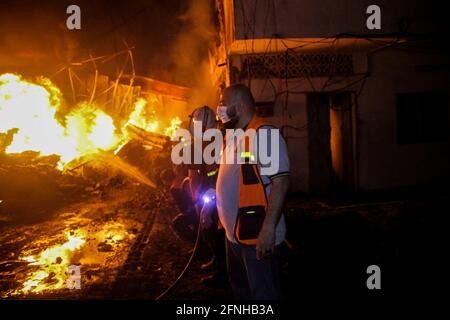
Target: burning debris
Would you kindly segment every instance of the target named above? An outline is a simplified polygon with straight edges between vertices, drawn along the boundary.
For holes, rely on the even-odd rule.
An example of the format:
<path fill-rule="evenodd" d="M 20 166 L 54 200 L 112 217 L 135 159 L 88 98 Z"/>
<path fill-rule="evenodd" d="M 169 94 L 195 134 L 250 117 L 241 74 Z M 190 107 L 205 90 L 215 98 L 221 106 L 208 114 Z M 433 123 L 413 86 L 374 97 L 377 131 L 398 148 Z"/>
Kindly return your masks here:
<path fill-rule="evenodd" d="M 110 285 L 121 266 L 127 259 L 127 252 L 148 218 L 148 208 L 156 205 L 155 198 L 160 172 L 170 165 L 170 148 L 172 135 L 182 122 L 177 116 L 166 120 L 159 117 L 157 110 L 162 104 L 161 98 L 152 93 L 136 99 L 125 114 L 108 112 L 108 108 L 100 107 L 95 100 L 79 102 L 68 108 L 59 88 L 48 79 L 40 78 L 33 82 L 15 74 L 2 74 L 0 78 L 0 227 L 5 231 L 0 240 L 0 274 L 2 278 L 0 293 L 3 298 L 46 295 L 58 292 L 71 296 L 75 293 L 68 291 L 67 283 L 72 267 L 83 269 L 83 284 L 89 288 Z"/>
<path fill-rule="evenodd" d="M 128 249 L 133 243 L 137 235 L 142 228 L 148 213 L 149 205 L 155 202 L 152 194 L 146 195 L 145 190 L 142 186 L 128 183 L 114 188 L 109 188 L 107 196 L 99 197 L 92 196 L 85 200 L 65 207 L 59 210 L 55 218 L 36 225 L 28 225 L 5 229 L 1 237 L 0 256 L 4 259 L 0 263 L 0 274 L 3 280 L 0 289 L 2 298 L 60 294 L 70 297 L 81 293 L 77 290 L 70 290 L 67 282 L 70 278 L 68 271 L 72 268 L 80 268 L 82 272 L 82 285 L 88 292 L 90 287 L 102 285 L 106 291 L 122 265 L 127 258 Z"/>
<path fill-rule="evenodd" d="M 1 149 L 8 154 L 29 151 L 39 152 L 40 155 L 57 155 L 61 158 L 57 166 L 61 169 L 67 167 L 70 162 L 81 157 L 88 157 L 103 151 L 114 151 L 117 147 L 125 144 L 130 139 L 125 130 L 126 126 L 130 124 L 137 126 L 147 131 L 156 132 L 160 125 L 154 110 L 147 113 L 145 109 L 147 102 L 142 98 L 136 101 L 134 109 L 121 127 L 116 127 L 114 119 L 93 103 L 82 102 L 75 106 L 62 120 L 58 120 L 57 113 L 61 111 L 62 101 L 62 95 L 60 91 L 49 79 L 43 78 L 34 83 L 23 80 L 21 76 L 12 74 L 5 74 L 0 76 L 0 117 Z M 181 123 L 180 118 L 175 118 L 170 121 L 170 127 L 160 129 L 165 134 L 171 136 Z"/>
<path fill-rule="evenodd" d="M 31 273 L 24 282 L 23 287 L 20 291 L 25 294 L 30 292 L 37 293 L 46 290 L 53 290 L 63 288 L 65 285 L 66 279 L 65 274 L 68 270 L 71 256 L 73 252 L 80 249 L 86 242 L 85 238 L 81 235 L 75 236 L 77 235 L 66 234 L 67 240 L 66 242 L 60 245 L 56 245 L 46 249 L 36 255 L 24 256 L 19 258 L 28 262 L 33 266 L 37 266 L 38 270 Z"/>
<path fill-rule="evenodd" d="M 119 41 L 126 47 L 120 50 L 115 40 L 112 47 L 102 43 L 116 33 L 98 28 L 99 38 L 94 39 L 92 48 L 85 47 L 85 33 L 67 33 L 61 30 L 58 19 L 57 35 L 46 33 L 46 41 L 37 40 L 44 49 L 41 53 L 34 45 L 36 38 L 17 49 L 11 42 L 4 46 L 12 49 L 2 57 L 3 66 L 0 75 L 0 295 L 4 298 L 58 298 L 96 295 L 95 288 L 99 288 L 99 296 L 106 296 L 113 283 L 122 294 L 122 276 L 127 280 L 131 270 L 151 273 L 154 281 L 162 273 L 168 282 L 153 281 L 151 285 L 158 294 L 177 276 L 192 248 L 180 248 L 177 241 L 168 244 L 166 240 L 180 240 L 167 231 L 176 212 L 170 207 L 168 216 L 159 221 L 160 206 L 171 205 L 165 198 L 162 202 L 161 172 L 171 171 L 170 153 L 172 135 L 196 105 L 215 101 L 216 88 L 204 79 L 209 73 L 204 38 L 197 35 L 205 33 L 210 41 L 214 36 L 198 27 L 199 9 L 182 16 L 187 7 L 181 4 L 169 13 L 175 41 L 188 39 L 185 33 L 179 35 L 182 25 L 190 25 L 188 32 L 194 41 L 188 41 L 183 49 L 175 44 L 160 46 L 171 52 L 156 50 L 148 51 L 125 32 Z M 82 290 L 68 291 L 66 282 L 70 266 L 81 267 Z M 145 249 L 155 246 L 159 252 L 151 252 L 153 259 L 140 260 Z M 149 239 L 153 229 L 153 222 L 160 224 L 158 238 Z M 47 4 L 42 4 L 48 24 L 54 23 Z M 17 40 L 16 28 L 8 31 L 8 42 Z M 26 61 L 15 63 L 16 55 L 23 53 Z M 138 22 L 134 14 L 129 16 L 126 24 Z M 153 59 L 157 62 L 157 67 L 141 63 Z M 178 252 L 179 266 L 170 256 Z M 192 87 L 201 87 L 198 93 L 193 93 Z M 143 262 L 134 269 L 128 265 Z M 31 56 L 33 64 L 26 63 Z M 154 10 L 141 10 L 146 14 Z M 30 78 L 35 75 L 45 75 L 37 78 Z M 159 80 L 179 83 L 177 85 Z"/>
<path fill-rule="evenodd" d="M 43 155 L 55 154 L 60 156 L 60 165 L 62 166 L 75 159 L 96 152 L 101 149 L 106 150 L 114 147 L 118 140 L 115 134 L 112 119 L 99 109 L 82 103 L 66 117 L 66 127 L 56 119 L 56 114 L 61 106 L 61 92 L 47 79 L 43 78 L 37 83 L 32 83 L 22 80 L 21 76 L 10 74 L 0 75 L 0 132 L 8 133 L 15 129 L 11 143 L 5 149 L 5 153 L 20 153 L 26 151 L 35 151 Z"/>
<path fill-rule="evenodd" d="M 161 159 L 160 153 L 164 153 L 167 161 L 167 142 L 182 122 L 177 116 L 166 121 L 158 116 L 157 110 L 163 108 L 162 98 L 155 94 L 147 93 L 145 99 L 140 97 L 114 114 L 106 107 L 100 108 L 98 103 L 91 97 L 90 101 L 82 101 L 69 108 L 64 101 L 61 90 L 48 79 L 42 77 L 33 82 L 25 80 L 18 74 L 2 74 L 0 78 L 0 183 L 0 197 L 4 202 L 0 207 L 0 213 L 3 217 L 20 216 L 22 212 L 35 211 L 35 216 L 45 215 L 43 211 L 67 200 L 77 200 L 76 195 L 89 184 L 94 185 L 106 176 L 109 179 L 120 172 L 133 178 L 151 187 L 156 187 L 154 182 L 159 176 L 158 169 L 162 163 L 153 159 Z M 136 154 L 136 149 L 124 147 L 128 145 L 139 145 L 141 154 Z M 29 201 L 25 203 L 21 200 L 23 194 L 27 194 Z M 129 149 L 133 149 L 134 156 L 126 155 Z M 124 162 L 134 157 L 140 161 Z"/>

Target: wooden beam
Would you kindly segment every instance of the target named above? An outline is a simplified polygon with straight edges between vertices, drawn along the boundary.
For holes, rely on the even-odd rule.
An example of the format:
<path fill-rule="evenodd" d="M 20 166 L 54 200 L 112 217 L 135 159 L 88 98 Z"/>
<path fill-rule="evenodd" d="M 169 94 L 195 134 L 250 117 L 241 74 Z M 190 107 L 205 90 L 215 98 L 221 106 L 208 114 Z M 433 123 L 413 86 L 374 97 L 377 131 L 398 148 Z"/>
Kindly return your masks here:
<path fill-rule="evenodd" d="M 135 76 L 134 85 L 142 87 L 142 93 L 149 92 L 154 93 L 174 98 L 179 100 L 186 101 L 191 97 L 192 93 L 190 88 L 185 87 L 165 82 L 147 77 L 143 76 Z M 123 75 L 121 79 L 130 79 L 133 75 Z"/>

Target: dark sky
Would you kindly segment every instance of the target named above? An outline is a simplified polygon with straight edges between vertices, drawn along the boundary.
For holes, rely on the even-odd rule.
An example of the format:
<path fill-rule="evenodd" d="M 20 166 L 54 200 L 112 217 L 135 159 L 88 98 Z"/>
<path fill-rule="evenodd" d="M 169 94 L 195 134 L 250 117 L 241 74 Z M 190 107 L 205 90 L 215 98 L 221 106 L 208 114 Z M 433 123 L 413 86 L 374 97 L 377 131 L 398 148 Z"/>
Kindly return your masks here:
<path fill-rule="evenodd" d="M 57 70 L 59 64 L 86 59 L 91 52 L 93 56 L 110 55 L 125 49 L 124 41 L 135 47 L 134 54 L 136 73 L 182 84 L 186 81 L 177 77 L 175 43 L 193 22 L 185 15 L 191 1 L 175 0 L 164 1 L 148 0 L 100 0 L 82 1 L 48 0 L 41 1 L 23 0 L 1 0 L 0 5 L 0 73 L 9 72 L 16 72 L 28 75 L 50 75 Z M 65 24 L 67 18 L 66 9 L 71 4 L 76 4 L 81 7 L 82 31 L 68 31 Z M 101 65 L 101 72 L 112 75 L 120 70 L 124 59 L 124 55 Z M 197 56 L 206 54 L 202 46 L 196 46 Z"/>

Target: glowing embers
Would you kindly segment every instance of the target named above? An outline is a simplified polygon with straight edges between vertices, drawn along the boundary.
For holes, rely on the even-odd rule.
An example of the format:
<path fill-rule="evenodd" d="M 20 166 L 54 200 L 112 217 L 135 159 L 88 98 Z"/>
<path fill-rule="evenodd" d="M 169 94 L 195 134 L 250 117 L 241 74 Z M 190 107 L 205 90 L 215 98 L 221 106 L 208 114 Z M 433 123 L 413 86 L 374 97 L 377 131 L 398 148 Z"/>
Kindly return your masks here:
<path fill-rule="evenodd" d="M 134 238 L 134 235 L 128 233 L 124 224 L 119 222 L 109 221 L 104 224 L 95 226 L 91 225 L 68 231 L 69 227 L 64 231 L 64 237 L 59 236 L 53 237 L 50 236 L 35 242 L 35 247 L 27 249 L 20 257 L 20 260 L 28 262 L 30 270 L 25 273 L 20 286 L 17 290 L 7 293 L 6 296 L 11 296 L 37 294 L 48 293 L 58 290 L 69 289 L 67 281 L 70 275 L 68 271 L 75 266 L 79 267 L 81 271 L 81 290 L 86 283 L 85 271 L 91 267 L 104 265 L 110 257 L 115 255 L 117 251 L 121 251 L 122 247 L 120 247 L 122 240 Z M 57 243 L 41 249 L 40 246 L 44 247 L 48 243 L 53 243 Z"/>
<path fill-rule="evenodd" d="M 77 232 L 80 233 L 76 235 L 66 234 L 67 240 L 63 244 L 55 245 L 44 250 L 36 255 L 25 256 L 21 258 L 34 266 L 38 266 L 38 270 L 35 271 L 28 275 L 26 280 L 24 281 L 23 286 L 20 290 L 21 293 L 38 293 L 47 290 L 54 290 L 64 288 L 66 287 L 67 270 L 73 262 L 72 259 L 73 254 L 78 250 L 86 243 L 85 236 L 82 232 Z"/>

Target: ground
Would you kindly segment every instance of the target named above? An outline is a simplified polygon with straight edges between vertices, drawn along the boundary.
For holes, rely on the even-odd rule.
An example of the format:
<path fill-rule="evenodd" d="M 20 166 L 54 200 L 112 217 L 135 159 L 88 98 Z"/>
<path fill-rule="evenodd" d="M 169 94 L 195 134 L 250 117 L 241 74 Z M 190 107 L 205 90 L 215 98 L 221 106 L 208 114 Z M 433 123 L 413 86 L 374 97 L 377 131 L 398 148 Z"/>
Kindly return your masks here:
<path fill-rule="evenodd" d="M 173 283 L 188 262 L 194 247 L 193 243 L 181 239 L 173 230 L 171 221 L 178 212 L 172 200 L 163 188 L 152 188 L 125 177 L 117 176 L 103 184 L 89 185 L 70 201 L 60 201 L 60 205 L 56 210 L 54 205 L 48 205 L 48 210 L 40 213 L 38 219 L 32 215 L 22 212 L 16 217 L 4 214 L 0 223 L 0 291 L 2 298 L 23 299 L 96 299 L 110 298 L 127 299 L 155 299 Z M 213 296 L 226 298 L 231 296 L 229 289 L 201 288 L 200 279 L 205 275 L 198 271 L 201 264 L 207 261 L 209 253 L 203 244 L 200 248 L 187 274 L 170 296 L 182 299 L 200 299 Z M 66 280 L 65 268 L 72 264 L 81 267 L 81 290 L 69 290 L 60 278 Z M 68 250 L 72 238 L 83 243 L 73 251 Z M 20 211 L 32 212 L 28 205 L 10 205 Z M 45 192 L 38 191 L 29 194 L 30 200 L 36 195 Z M 45 277 L 39 276 L 41 271 L 45 271 Z M 29 257 L 33 257 L 33 261 L 29 262 Z M 21 195 L 26 199 L 27 195 Z"/>
<path fill-rule="evenodd" d="M 29 221 L 5 219 L 1 220 L 0 249 L 0 292 L 3 299 L 154 299 L 167 289 L 178 277 L 192 254 L 193 244 L 182 239 L 173 230 L 171 220 L 178 213 L 172 201 L 162 187 L 155 189 L 132 180 L 124 178 L 86 187 L 77 199 L 47 213 L 47 217 Z M 366 269 L 370 265 L 378 265 L 382 270 L 382 290 L 393 293 L 427 288 L 439 277 L 441 264 L 436 260 L 439 241 L 440 219 L 448 210 L 448 196 L 433 193 L 401 195 L 348 198 L 312 198 L 300 194 L 290 195 L 286 209 L 288 228 L 287 243 L 283 245 L 283 284 L 286 298 L 293 299 L 301 294 L 347 293 L 368 294 Z M 163 298 L 185 300 L 232 299 L 232 293 L 227 285 L 217 288 L 208 288 L 201 284 L 200 265 L 208 260 L 209 251 L 200 244 L 200 249 L 183 279 Z M 81 273 L 80 290 L 67 288 L 65 271 L 69 265 L 79 266 Z"/>

